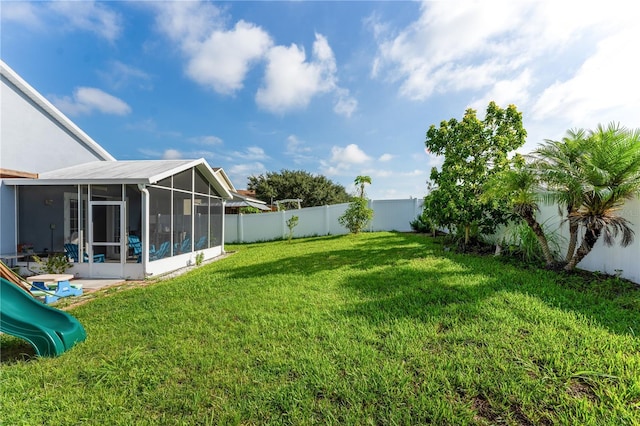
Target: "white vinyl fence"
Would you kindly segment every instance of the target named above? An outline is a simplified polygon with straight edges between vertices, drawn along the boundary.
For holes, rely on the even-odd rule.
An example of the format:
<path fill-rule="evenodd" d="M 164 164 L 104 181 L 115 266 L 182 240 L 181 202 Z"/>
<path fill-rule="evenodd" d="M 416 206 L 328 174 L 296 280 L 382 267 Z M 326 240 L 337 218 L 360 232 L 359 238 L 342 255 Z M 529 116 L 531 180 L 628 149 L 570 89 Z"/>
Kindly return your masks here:
<path fill-rule="evenodd" d="M 347 208 L 348 204 L 334 205 L 268 213 L 225 216 L 225 243 L 241 243 L 273 240 L 287 238 L 289 231 L 285 222 L 294 215 L 299 217 L 298 225 L 293 230 L 294 239 L 300 237 L 347 234 L 348 230 L 337 222 Z M 619 214 L 631 222 L 635 235 L 634 241 L 630 246 L 622 247 L 617 243 L 612 247 L 605 247 L 601 238 L 592 251 L 578 266 L 582 269 L 616 275 L 640 284 L 640 200 L 636 198 L 627 202 Z M 368 231 L 396 231 L 407 232 L 411 231 L 410 223 L 422 213 L 422 199 L 372 200 L 368 204 L 374 211 L 374 218 Z M 561 254 L 565 254 L 568 241 L 568 224 L 563 222 L 556 205 L 542 206 L 539 218 L 547 230 L 560 233 L 562 243 Z"/>
<path fill-rule="evenodd" d="M 274 240 L 283 238 L 287 238 L 289 232 L 286 221 L 293 216 L 299 216 L 298 224 L 293 231 L 294 238 L 309 236 L 314 236 L 348 234 L 348 230 L 338 223 L 338 219 L 346 210 L 349 203 L 335 205 L 305 208 L 301 209 L 266 213 L 229 215 L 225 215 L 225 243 L 239 243 Z M 374 210 L 374 217 L 368 231 L 411 231 L 410 223 L 422 213 L 422 199 L 417 199 L 389 200 L 369 200 L 369 207 Z"/>

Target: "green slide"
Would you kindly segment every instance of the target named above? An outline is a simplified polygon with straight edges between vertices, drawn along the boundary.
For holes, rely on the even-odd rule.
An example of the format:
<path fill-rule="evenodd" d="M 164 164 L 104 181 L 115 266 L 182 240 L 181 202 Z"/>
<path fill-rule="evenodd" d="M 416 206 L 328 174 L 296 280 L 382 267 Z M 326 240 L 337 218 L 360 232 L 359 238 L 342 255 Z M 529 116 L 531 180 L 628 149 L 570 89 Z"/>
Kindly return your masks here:
<path fill-rule="evenodd" d="M 77 319 L 65 312 L 46 305 L 35 299 L 17 286 L 1 277 L 0 291 L 0 331 L 26 340 L 33 345 L 38 356 L 57 356 L 68 350 L 76 344 L 85 340 L 86 333 L 83 327 Z"/>

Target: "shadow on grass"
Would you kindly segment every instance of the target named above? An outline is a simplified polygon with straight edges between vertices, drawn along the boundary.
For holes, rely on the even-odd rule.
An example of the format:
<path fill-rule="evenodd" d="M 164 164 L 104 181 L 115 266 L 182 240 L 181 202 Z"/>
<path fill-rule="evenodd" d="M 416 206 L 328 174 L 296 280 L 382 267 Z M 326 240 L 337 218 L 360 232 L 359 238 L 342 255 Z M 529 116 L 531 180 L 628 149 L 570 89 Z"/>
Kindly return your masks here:
<path fill-rule="evenodd" d="M 300 274 L 309 275 L 341 268 L 357 270 L 365 270 L 383 267 L 395 267 L 415 259 L 419 259 L 434 253 L 433 247 L 426 247 L 417 241 L 409 247 L 403 236 L 392 240 L 387 233 L 386 237 L 378 237 L 363 239 L 351 236 L 325 237 L 319 239 L 297 240 L 290 244 L 284 243 L 280 246 L 282 250 L 290 250 L 292 254 L 274 261 L 262 262 L 253 262 L 246 266 L 234 266 L 229 272 L 233 278 L 259 278 L 265 275 L 284 274 Z M 319 246 L 332 240 L 353 238 L 352 242 L 353 248 L 348 249 L 328 250 L 322 249 L 302 254 L 295 253 L 297 247 L 302 246 L 301 250 L 312 244 Z M 385 240 L 385 246 L 380 246 L 373 242 L 377 239 Z"/>
<path fill-rule="evenodd" d="M 596 288 L 585 282 L 584 277 L 512 264 L 491 256 L 464 255 L 444 251 L 440 240 L 419 234 L 397 233 L 391 235 L 384 233 L 379 236 L 370 235 L 363 239 L 353 238 L 352 248 L 334 250 L 322 247 L 323 241 L 315 239 L 298 242 L 307 246 L 317 243 L 316 252 L 296 254 L 295 244 L 284 244 L 282 250 L 292 251 L 279 260 L 236 267 L 229 271 L 234 278 L 260 278 L 266 275 L 280 274 L 284 275 L 299 274 L 305 276 L 341 268 L 345 271 L 344 288 L 355 292 L 359 299 L 365 299 L 361 307 L 353 306 L 353 313 L 368 316 L 374 321 L 402 317 L 426 318 L 442 312 L 442 307 L 448 305 L 463 306 L 471 318 L 484 300 L 502 292 L 517 293 L 537 298 L 549 307 L 582 314 L 614 333 L 635 336 L 639 331 L 640 291 L 612 280 L 599 282 Z"/>
<path fill-rule="evenodd" d="M 528 270 L 506 264 L 495 258 L 441 253 L 440 257 L 452 263 L 454 268 L 421 270 L 407 265 L 392 271 L 378 270 L 353 275 L 342 285 L 367 301 L 352 307 L 351 313 L 368 316 L 373 321 L 387 320 L 400 317 L 433 318 L 449 311 L 448 306 L 464 312 L 469 319 L 476 318 L 484 300 L 503 293 L 519 294 L 536 298 L 550 308 L 573 312 L 583 315 L 615 334 L 636 336 L 640 330 L 639 289 L 611 280 L 594 284 L 595 288 L 590 289 L 581 277 L 540 269 Z M 514 314 L 525 315 L 521 312 L 515 312 L 520 308 L 513 306 Z"/>
<path fill-rule="evenodd" d="M 0 365 L 10 365 L 20 361 L 30 361 L 36 359 L 36 353 L 34 347 L 26 341 L 16 337 L 4 335 L 0 337 Z"/>

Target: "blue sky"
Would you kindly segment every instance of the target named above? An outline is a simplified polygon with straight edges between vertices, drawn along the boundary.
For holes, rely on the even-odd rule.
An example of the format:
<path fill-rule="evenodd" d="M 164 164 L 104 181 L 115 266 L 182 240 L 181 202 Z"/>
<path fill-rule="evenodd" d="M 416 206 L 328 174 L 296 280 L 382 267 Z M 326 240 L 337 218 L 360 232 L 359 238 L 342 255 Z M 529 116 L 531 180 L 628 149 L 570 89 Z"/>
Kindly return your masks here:
<path fill-rule="evenodd" d="M 640 127 L 640 84 L 637 55 L 640 36 L 640 6 L 631 1 L 452 1 L 427 2 L 303 1 L 282 2 L 134 2 L 1 2 L 1 58 L 117 159 L 204 158 L 214 167 L 223 167 L 238 190 L 247 187 L 247 176 L 288 169 L 323 175 L 353 191 L 353 179 L 360 174 L 373 177 L 368 196 L 375 199 L 424 197 L 429 170 L 443 161 L 425 152 L 425 134 L 430 125 L 454 117 L 460 119 L 468 107 L 477 109 L 481 117 L 491 99 L 504 107 L 514 103 L 523 114 L 529 137 L 521 152 L 529 152 L 545 139 L 560 139 L 567 129 L 617 121 L 630 128 Z"/>

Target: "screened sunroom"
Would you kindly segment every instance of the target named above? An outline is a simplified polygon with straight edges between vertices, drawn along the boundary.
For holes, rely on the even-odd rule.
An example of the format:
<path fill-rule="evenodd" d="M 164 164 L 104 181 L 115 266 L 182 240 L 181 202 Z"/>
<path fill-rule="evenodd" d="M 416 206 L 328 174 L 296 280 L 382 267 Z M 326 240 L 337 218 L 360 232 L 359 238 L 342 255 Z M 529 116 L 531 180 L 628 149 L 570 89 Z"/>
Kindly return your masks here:
<path fill-rule="evenodd" d="M 111 161 L 98 161 L 44 173 L 34 179 L 9 179 L 4 182 L 16 187 L 18 253 L 26 254 L 20 265 L 31 269 L 30 254 L 36 254 L 41 257 L 64 253 L 74 265 L 69 271 L 78 277 L 140 279 L 169 272 L 195 263 L 196 256 L 201 254 L 205 260 L 221 255 L 224 250 L 224 202 L 231 197 L 232 185 L 222 169 L 212 170 L 204 159 L 194 160 Z"/>

